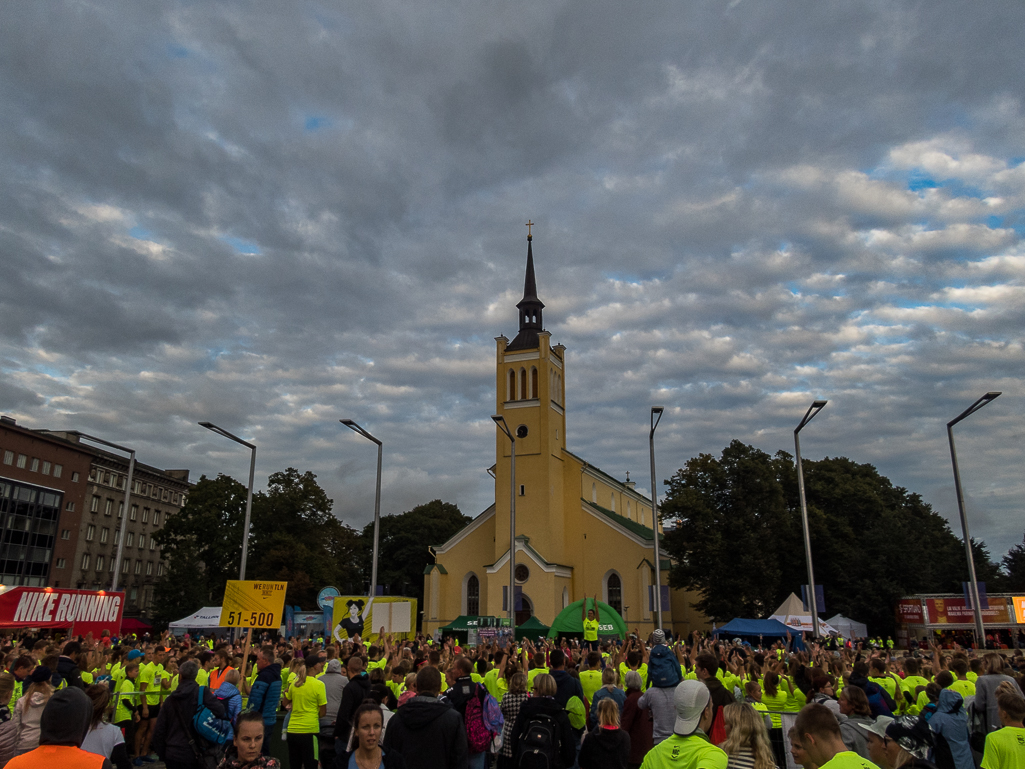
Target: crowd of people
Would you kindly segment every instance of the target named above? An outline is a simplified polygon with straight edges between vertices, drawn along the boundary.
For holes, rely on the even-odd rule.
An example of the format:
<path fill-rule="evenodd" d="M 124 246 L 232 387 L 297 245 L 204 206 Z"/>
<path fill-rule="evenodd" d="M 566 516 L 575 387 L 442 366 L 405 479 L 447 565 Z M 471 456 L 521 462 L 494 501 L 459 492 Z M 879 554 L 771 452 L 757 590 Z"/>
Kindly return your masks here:
<path fill-rule="evenodd" d="M 452 639 L 393 640 L 382 632 L 377 643 L 244 637 L 235 641 L 199 638 L 101 639 L 0 638 L 5 656 L 0 682 L 0 768 L 125 769 L 161 761 L 170 769 L 276 769 L 286 755 L 290 769 L 773 769 L 1025 769 L 1025 660 L 1019 651 L 1005 653 L 934 645 L 900 653 L 886 645 L 811 644 L 801 652 L 782 642 L 767 645 L 717 641 L 699 634 L 673 642 L 659 629 L 644 640 L 636 632 L 624 640 L 525 640 L 503 647 L 494 641 L 464 648 Z"/>

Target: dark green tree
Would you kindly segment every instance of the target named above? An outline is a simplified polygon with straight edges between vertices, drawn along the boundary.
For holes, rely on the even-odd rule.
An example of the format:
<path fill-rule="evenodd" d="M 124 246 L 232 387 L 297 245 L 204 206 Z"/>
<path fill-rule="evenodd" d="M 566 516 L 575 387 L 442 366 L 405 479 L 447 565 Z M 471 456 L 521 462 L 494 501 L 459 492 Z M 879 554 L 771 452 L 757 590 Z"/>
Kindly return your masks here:
<path fill-rule="evenodd" d="M 455 504 L 435 500 L 418 506 L 401 514 L 382 516 L 380 523 L 378 571 L 378 583 L 384 586 L 389 594 L 416 597 L 421 609 L 423 605 L 424 568 L 432 561 L 427 545 L 443 543 L 469 523 L 472 519 L 463 515 Z M 373 535 L 373 521 L 364 527 L 360 539 L 362 547 L 361 568 L 365 581 L 369 586 Z"/>
<path fill-rule="evenodd" d="M 1002 565 L 1006 575 L 1006 589 L 1019 595 L 1025 592 L 1025 536 L 1023 542 L 1016 545 L 1009 550 L 1002 560 Z"/>
<path fill-rule="evenodd" d="M 190 492 L 185 505 L 177 514 L 168 517 L 163 528 L 154 535 L 168 568 L 155 585 L 155 619 L 162 623 L 173 621 L 207 605 L 218 605 L 222 600 L 226 580 L 238 578 L 247 487 L 230 477 L 222 474 L 213 479 L 202 476 Z"/>

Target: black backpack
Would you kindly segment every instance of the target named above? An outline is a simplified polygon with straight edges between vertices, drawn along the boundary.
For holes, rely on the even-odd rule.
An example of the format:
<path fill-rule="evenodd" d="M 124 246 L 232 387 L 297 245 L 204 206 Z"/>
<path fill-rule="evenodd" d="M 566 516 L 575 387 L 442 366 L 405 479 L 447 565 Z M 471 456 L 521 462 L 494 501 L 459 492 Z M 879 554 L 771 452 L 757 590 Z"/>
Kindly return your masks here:
<path fill-rule="evenodd" d="M 539 713 L 532 716 L 526 724 L 520 737 L 516 759 L 516 766 L 520 769 L 557 769 L 558 761 L 559 730 L 556 721 L 549 715 Z"/>

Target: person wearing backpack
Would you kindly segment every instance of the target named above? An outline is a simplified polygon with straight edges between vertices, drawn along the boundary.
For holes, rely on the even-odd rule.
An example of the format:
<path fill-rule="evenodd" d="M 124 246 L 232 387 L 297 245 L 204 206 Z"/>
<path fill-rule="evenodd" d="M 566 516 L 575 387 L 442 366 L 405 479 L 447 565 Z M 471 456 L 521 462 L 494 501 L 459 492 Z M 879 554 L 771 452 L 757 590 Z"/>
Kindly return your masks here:
<path fill-rule="evenodd" d="M 488 729 L 484 719 L 484 699 L 491 696 L 482 684 L 475 683 L 471 677 L 473 670 L 472 662 L 467 657 L 458 657 L 452 664 L 446 674 L 450 687 L 445 693 L 444 697 L 462 717 L 467 736 L 467 744 L 468 754 L 467 765 L 469 769 L 484 769 L 487 762 L 488 751 L 495 734 Z"/>
<path fill-rule="evenodd" d="M 416 694 L 398 709 L 390 720 L 382 746 L 386 753 L 396 751 L 402 755 L 407 769 L 467 769 L 467 742 L 466 731 L 458 712 L 446 701 L 438 698 L 442 683 L 440 671 L 431 665 L 425 665 L 416 673 Z"/>
<path fill-rule="evenodd" d="M 224 706 L 207 687 L 199 687 L 195 680 L 200 666 L 193 660 L 188 660 L 179 667 L 179 688 L 168 696 L 160 710 L 154 727 L 151 744 L 159 757 L 169 769 L 204 769 L 202 755 L 211 745 L 197 736 L 193 723 L 195 715 L 204 707 L 214 718 L 223 719 L 226 715 Z"/>
<path fill-rule="evenodd" d="M 575 763 L 577 752 L 576 737 L 565 708 L 555 700 L 557 689 L 556 680 L 549 674 L 540 674 L 534 679 L 533 696 L 522 704 L 512 731 L 513 744 L 512 748 L 513 760 L 517 769 L 567 769 Z"/>

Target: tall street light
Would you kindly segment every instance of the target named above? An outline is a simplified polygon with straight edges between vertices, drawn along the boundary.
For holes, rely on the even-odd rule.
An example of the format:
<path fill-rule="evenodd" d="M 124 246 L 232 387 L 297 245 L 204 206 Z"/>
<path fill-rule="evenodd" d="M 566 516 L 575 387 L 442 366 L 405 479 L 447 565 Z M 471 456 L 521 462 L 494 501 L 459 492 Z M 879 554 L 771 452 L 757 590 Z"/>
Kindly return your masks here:
<path fill-rule="evenodd" d="M 976 641 L 980 649 L 985 646 L 985 635 L 978 586 L 969 530 L 952 429 L 959 422 L 977 411 L 999 396 L 1002 392 L 988 392 L 976 401 L 967 409 L 947 424 L 947 431 L 955 482 L 955 487 L 968 565 L 970 590 L 974 611 Z"/>
<path fill-rule="evenodd" d="M 129 453 L 129 464 L 119 538 L 114 567 L 114 575 L 112 579 L 111 591 L 116 593 L 125 542 L 127 522 L 129 517 L 131 492 L 135 463 L 135 450 L 80 432 L 76 432 L 80 439 L 86 439 L 125 452 Z"/>
<path fill-rule="evenodd" d="M 800 449 L 799 434 L 802 428 L 806 425 L 827 405 L 828 401 L 824 400 L 815 400 L 794 431 L 796 455 L 796 464 L 801 511 L 809 589 L 809 602 L 811 607 L 812 623 L 812 638 L 818 637 L 820 629 L 819 624 L 815 582 L 814 578 L 810 537 L 801 453 Z"/>
<path fill-rule="evenodd" d="M 348 419 L 340 419 L 342 424 L 376 444 L 378 448 L 377 457 L 377 470 L 374 521 L 374 535 L 372 557 L 372 569 L 370 595 L 371 604 L 376 596 L 378 564 L 380 516 L 380 506 L 382 479 L 382 462 L 383 446 L 382 442 L 352 420 Z"/>
<path fill-rule="evenodd" d="M 660 553 L 659 542 L 657 492 L 655 462 L 654 437 L 655 430 L 664 412 L 664 407 L 652 407 L 650 415 L 651 423 L 649 438 L 650 462 L 652 501 L 654 556 L 654 564 L 655 584 L 653 592 L 656 617 L 656 629 L 662 629 L 662 612 L 660 566 Z"/>
<path fill-rule="evenodd" d="M 511 463 L 510 476 L 511 480 L 510 493 L 510 538 L 508 611 L 510 622 L 510 627 L 515 631 L 514 594 L 515 588 L 515 512 L 516 496 L 515 491 L 516 487 L 515 474 L 515 438 L 502 415 L 492 415 L 492 419 L 496 424 L 509 439 L 511 443 Z"/>
<path fill-rule="evenodd" d="M 239 580 L 245 580 L 248 544 L 250 532 L 251 512 L 256 459 L 256 446 L 239 438 L 231 433 L 209 422 L 198 422 L 199 425 L 250 449 L 251 453 L 251 459 L 245 516 L 241 560 L 239 576 Z"/>

